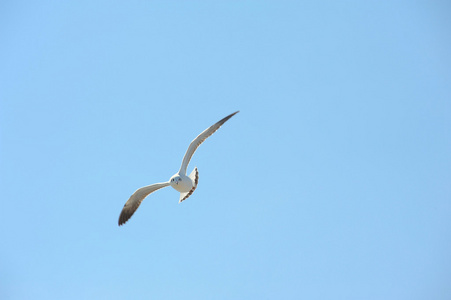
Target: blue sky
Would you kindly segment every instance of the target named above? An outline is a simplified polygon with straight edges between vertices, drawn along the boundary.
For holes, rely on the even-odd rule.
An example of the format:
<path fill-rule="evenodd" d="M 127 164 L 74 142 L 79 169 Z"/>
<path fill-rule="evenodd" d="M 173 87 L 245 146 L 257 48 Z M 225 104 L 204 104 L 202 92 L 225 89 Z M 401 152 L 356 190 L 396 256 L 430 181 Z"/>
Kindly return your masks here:
<path fill-rule="evenodd" d="M 0 257 L 0 299 L 451 299 L 451 72 L 450 5 L 445 1 L 206 1 L 3 1 L 0 6 L 0 186 L 2 193 L 2 217 Z M 199 187 L 188 200 L 178 205 L 178 192 L 168 187 L 149 196 L 126 226 L 116 226 L 123 204 L 138 187 L 167 180 L 178 170 L 189 142 L 212 123 L 237 110 L 241 111 L 205 142 L 194 155 L 187 172 L 199 167 Z"/>

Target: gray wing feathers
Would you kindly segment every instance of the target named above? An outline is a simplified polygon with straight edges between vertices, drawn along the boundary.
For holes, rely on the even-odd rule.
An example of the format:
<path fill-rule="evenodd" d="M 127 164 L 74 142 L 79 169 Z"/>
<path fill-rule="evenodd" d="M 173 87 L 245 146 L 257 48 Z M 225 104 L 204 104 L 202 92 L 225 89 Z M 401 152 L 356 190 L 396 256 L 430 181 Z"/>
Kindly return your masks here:
<path fill-rule="evenodd" d="M 186 171 L 189 163 L 194 153 L 200 145 L 201 144 L 210 136 L 215 132 L 227 121 L 233 116 L 239 112 L 238 110 L 222 119 L 207 129 L 205 130 L 199 135 L 191 142 L 185 155 L 183 159 L 179 174 L 186 174 Z"/>
<path fill-rule="evenodd" d="M 164 183 L 159 183 L 143 187 L 135 191 L 134 193 L 125 204 L 122 210 L 119 218 L 118 225 L 120 226 L 126 223 L 131 217 L 138 208 L 143 200 L 145 198 L 151 193 L 159 189 L 164 187 L 169 186 L 169 182 Z"/>

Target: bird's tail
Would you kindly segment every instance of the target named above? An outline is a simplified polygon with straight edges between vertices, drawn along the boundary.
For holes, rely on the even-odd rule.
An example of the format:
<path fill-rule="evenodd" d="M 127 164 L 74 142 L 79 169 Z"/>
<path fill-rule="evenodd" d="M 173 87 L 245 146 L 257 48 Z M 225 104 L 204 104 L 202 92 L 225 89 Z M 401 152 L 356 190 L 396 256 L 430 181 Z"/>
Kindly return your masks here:
<path fill-rule="evenodd" d="M 192 180 L 193 184 L 193 186 L 190 191 L 189 191 L 185 193 L 180 193 L 180 197 L 179 202 L 180 203 L 188 198 L 194 191 L 197 187 L 198 183 L 198 179 L 199 177 L 197 167 L 194 168 L 194 169 L 188 177 Z"/>

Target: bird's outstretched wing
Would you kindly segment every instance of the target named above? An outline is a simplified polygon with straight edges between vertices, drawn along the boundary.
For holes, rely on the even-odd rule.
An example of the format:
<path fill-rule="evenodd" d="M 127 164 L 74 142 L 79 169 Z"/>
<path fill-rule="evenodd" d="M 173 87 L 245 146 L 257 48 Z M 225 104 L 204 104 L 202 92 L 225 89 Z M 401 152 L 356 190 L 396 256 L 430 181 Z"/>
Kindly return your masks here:
<path fill-rule="evenodd" d="M 145 198 L 151 193 L 159 189 L 170 185 L 169 181 L 164 183 L 158 183 L 143 187 L 135 191 L 129 199 L 125 204 L 123 208 L 119 217 L 118 224 L 120 226 L 124 224 L 128 221 L 138 208 L 143 200 Z"/>
<path fill-rule="evenodd" d="M 233 116 L 239 112 L 238 110 L 222 119 L 207 129 L 205 130 L 194 139 L 190 144 L 187 150 L 183 159 L 179 174 L 186 174 L 186 171 L 189 163 L 194 153 L 200 145 L 202 143 L 217 130 L 227 121 Z"/>

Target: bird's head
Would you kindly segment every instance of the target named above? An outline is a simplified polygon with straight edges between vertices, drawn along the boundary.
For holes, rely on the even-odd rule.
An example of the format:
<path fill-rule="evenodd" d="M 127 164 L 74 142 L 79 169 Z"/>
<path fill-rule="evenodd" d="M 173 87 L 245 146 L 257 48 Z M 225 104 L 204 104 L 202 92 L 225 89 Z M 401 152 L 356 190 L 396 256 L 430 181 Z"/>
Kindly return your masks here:
<path fill-rule="evenodd" d="M 182 180 L 182 178 L 178 175 L 177 174 L 173 176 L 170 179 L 170 184 L 173 186 L 178 185 Z"/>

